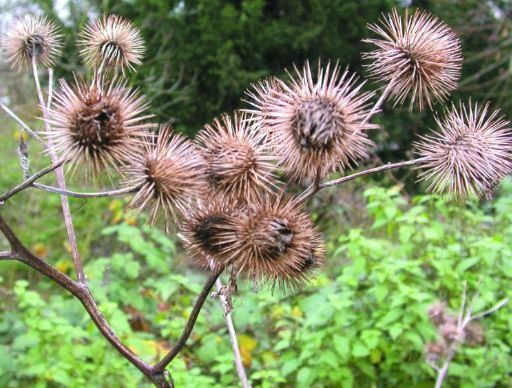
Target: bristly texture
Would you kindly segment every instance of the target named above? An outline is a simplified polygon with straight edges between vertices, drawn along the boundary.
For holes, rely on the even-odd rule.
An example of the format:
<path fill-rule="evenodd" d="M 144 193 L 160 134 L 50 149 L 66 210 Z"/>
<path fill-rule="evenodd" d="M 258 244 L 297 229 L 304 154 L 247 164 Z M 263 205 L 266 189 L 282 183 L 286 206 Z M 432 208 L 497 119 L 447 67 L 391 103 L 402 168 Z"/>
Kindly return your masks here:
<path fill-rule="evenodd" d="M 197 138 L 199 146 L 207 164 L 206 175 L 215 196 L 221 195 L 229 201 L 254 201 L 264 192 L 268 192 L 275 185 L 273 172 L 275 168 L 262 132 L 252 125 L 247 115 L 234 112 L 233 119 L 225 113 L 220 119 L 214 119 L 213 125 L 207 125 L 198 133 Z"/>
<path fill-rule="evenodd" d="M 145 51 L 145 46 L 139 30 L 133 26 L 130 21 L 116 15 L 112 15 L 89 22 L 80 34 L 80 39 L 78 43 L 80 49 L 80 53 L 86 62 L 91 68 L 100 69 L 119 69 L 124 72 L 125 68 L 134 70 L 134 65 L 139 65 Z"/>
<path fill-rule="evenodd" d="M 49 122 L 52 126 L 52 131 L 45 133 L 56 152 L 64 159 L 68 160 L 73 169 L 78 169 L 87 176 L 91 175 L 96 176 L 101 172 L 111 167 L 117 170 L 128 161 L 138 152 L 140 143 L 146 134 L 146 129 L 154 125 L 143 122 L 152 115 L 143 115 L 147 105 L 142 97 L 133 90 L 128 89 L 124 83 L 111 83 L 107 86 L 98 86 L 104 82 L 94 82 L 89 85 L 84 81 L 75 80 L 75 85 L 71 86 L 63 80 L 60 84 L 60 89 L 55 96 L 53 108 L 49 110 Z"/>
<path fill-rule="evenodd" d="M 288 177 L 293 180 L 307 183 L 324 177 L 338 168 L 342 170 L 349 167 L 367 155 L 367 148 L 373 144 L 366 135 L 367 130 L 377 128 L 374 124 L 362 123 L 368 112 L 368 103 L 373 93 L 359 93 L 364 83 L 357 84 L 357 77 L 345 70 L 340 76 L 340 68 L 336 65 L 332 67 L 328 64 L 325 68 L 320 67 L 315 81 L 308 62 L 301 72 L 296 68 L 296 77 L 291 76 L 288 84 L 280 80 L 276 80 L 277 86 L 263 83 L 255 88 L 251 102 L 256 109 L 250 112 L 255 114 L 262 130 L 270 133 L 269 139 L 279 161 Z"/>
<path fill-rule="evenodd" d="M 309 217 L 294 200 L 285 200 L 282 196 L 276 197 L 265 196 L 258 201 L 249 205 L 248 210 L 239 214 L 236 218 L 238 231 L 229 250 L 229 256 L 233 262 L 234 271 L 244 272 L 257 283 L 269 284 L 273 289 L 276 285 L 284 289 L 299 287 L 304 285 L 316 272 L 323 262 L 324 252 L 324 246 L 319 234 Z"/>
<path fill-rule="evenodd" d="M 6 58 L 13 68 L 20 70 L 25 67 L 30 67 L 34 57 L 36 64 L 46 67 L 51 67 L 54 63 L 56 58 L 60 55 L 60 51 L 62 46 L 62 37 L 58 32 L 58 28 L 53 22 L 42 16 L 27 15 L 17 19 L 9 29 L 6 36 L 2 38 L 2 45 L 6 54 Z"/>
<path fill-rule="evenodd" d="M 181 236 L 187 249 L 198 262 L 206 267 L 213 265 L 223 267 L 232 263 L 236 258 L 233 259 L 229 256 L 234 244 L 238 239 L 237 224 L 237 219 L 243 210 L 236 204 L 227 202 L 222 198 L 205 198 L 189 209 L 187 216 L 181 226 Z"/>
<path fill-rule="evenodd" d="M 366 39 L 362 41 L 376 45 L 376 50 L 363 54 L 363 58 L 369 59 L 371 63 L 368 67 L 371 75 L 375 78 L 390 86 L 390 93 L 394 98 L 395 104 L 402 104 L 410 95 L 410 110 L 416 105 L 422 111 L 426 103 L 431 109 L 434 102 L 443 101 L 449 96 L 450 92 L 456 89 L 460 76 L 462 60 L 461 45 L 458 37 L 450 28 L 436 17 L 427 12 L 417 11 L 411 16 L 407 11 L 402 19 L 395 8 L 391 13 L 383 16 L 379 24 L 371 24 L 367 27 L 378 35 L 379 39 Z"/>
<path fill-rule="evenodd" d="M 179 134 L 173 133 L 170 127 L 162 126 L 157 137 L 150 136 L 145 140 L 140 152 L 133 154 L 125 171 L 126 176 L 122 186 L 129 187 L 137 186 L 139 187 L 130 205 L 141 210 L 148 210 L 151 224 L 155 222 L 161 212 L 164 217 L 167 225 L 172 217 L 176 222 L 177 218 L 187 212 L 191 201 L 201 196 L 205 190 L 206 184 L 202 177 L 204 173 L 204 162 L 193 143 Z"/>
<path fill-rule="evenodd" d="M 420 179 L 427 179 L 432 181 L 429 189 L 439 193 L 447 193 L 459 199 L 465 199 L 472 193 L 489 197 L 495 188 L 504 177 L 512 172 L 512 132 L 509 127 L 510 123 L 501 116 L 497 110 L 489 114 L 489 103 L 482 107 L 470 102 L 468 108 L 461 103 L 458 108 L 453 106 L 442 120 L 435 118 L 441 130 L 423 137 L 421 142 L 417 143 L 418 154 L 426 160 L 419 166 L 426 170 L 420 174 Z"/>

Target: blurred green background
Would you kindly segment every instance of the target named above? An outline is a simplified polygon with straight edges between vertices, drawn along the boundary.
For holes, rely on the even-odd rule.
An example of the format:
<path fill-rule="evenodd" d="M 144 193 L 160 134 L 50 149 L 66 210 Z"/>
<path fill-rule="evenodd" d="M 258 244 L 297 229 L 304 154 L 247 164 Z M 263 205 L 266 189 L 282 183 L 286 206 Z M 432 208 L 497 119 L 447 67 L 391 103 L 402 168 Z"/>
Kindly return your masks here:
<path fill-rule="evenodd" d="M 234 315 L 245 365 L 253 386 L 380 387 L 433 385 L 434 373 L 424 360 L 424 344 L 435 339 L 435 330 L 426 317 L 427 305 L 440 298 L 457 311 L 465 280 L 470 292 L 480 291 L 474 310 L 486 309 L 506 296 L 512 297 L 512 182 L 506 181 L 498 190 L 494 202 L 454 203 L 423 192 L 424 186 L 415 183 L 415 171 L 366 179 L 324 191 L 307 205 L 327 241 L 327 265 L 310 287 L 291 295 L 254 289 L 249 282 L 240 281 L 240 295 L 235 298 Z M 512 38 L 510 1 L 447 0 L 417 1 L 369 0 L 112 1 L 70 2 L 63 0 L 31 3 L 0 1 L 2 34 L 13 16 L 40 8 L 58 22 L 66 32 L 65 54 L 56 70 L 58 77 L 71 77 L 72 72 L 86 72 L 75 53 L 75 34 L 90 17 L 113 12 L 127 17 L 140 27 L 148 46 L 146 60 L 129 81 L 147 95 L 156 116 L 192 137 L 203 125 L 222 112 L 245 106 L 241 99 L 250 84 L 267 75 L 285 76 L 283 69 L 309 60 L 338 61 L 365 76 L 359 53 L 367 49 L 360 39 L 367 36 L 366 22 L 375 22 L 383 11 L 408 6 L 428 9 L 452 26 L 462 38 L 465 60 L 461 86 L 454 99 L 489 99 L 511 117 Z M 79 244 L 93 292 L 112 327 L 129 346 L 149 362 L 159 358 L 178 337 L 206 276 L 187 256 L 176 234 L 146 227 L 144 218 L 129 213 L 126 199 L 71 200 Z M 51 282 L 16 262 L 0 263 L 0 387 L 78 387 L 83 386 L 118 387 L 149 386 L 136 369 L 121 358 L 100 335 L 79 304 Z M 238 382 L 219 302 L 209 299 L 184 352 L 169 366 L 177 386 L 237 386 Z M 483 320 L 486 341 L 481 347 L 463 347 L 451 366 L 446 387 L 507 387 L 512 385 L 512 313 L 508 306 Z M 74 276 L 57 196 L 27 190 L 0 208 L 27 246 L 61 270 Z M 388 104 L 376 119 L 383 127 L 372 135 L 377 144 L 376 155 L 386 162 L 410 157 L 411 142 L 434 125 L 431 112 L 415 113 Z M 36 129 L 42 129 L 30 75 L 13 73 L 0 61 L 0 98 Z M 4 192 L 22 179 L 17 154 L 19 127 L 1 112 L 0 191 Z M 50 162 L 36 143 L 28 140 L 33 172 Z M 381 86 L 370 81 L 366 87 L 371 90 Z M 72 179 L 72 188 L 85 189 Z M 372 156 L 369 166 L 379 162 Z M 0 238 L 0 250 L 6 247 Z"/>

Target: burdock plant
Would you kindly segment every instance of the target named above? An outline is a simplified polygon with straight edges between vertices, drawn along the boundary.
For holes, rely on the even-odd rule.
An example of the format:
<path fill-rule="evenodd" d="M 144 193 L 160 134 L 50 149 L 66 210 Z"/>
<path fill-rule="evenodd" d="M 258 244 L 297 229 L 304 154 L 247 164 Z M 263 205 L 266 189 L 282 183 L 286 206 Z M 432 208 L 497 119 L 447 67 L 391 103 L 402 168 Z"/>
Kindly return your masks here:
<path fill-rule="evenodd" d="M 366 82 L 349 69 L 344 69 L 336 62 L 318 63 L 316 70 L 307 62 L 290 73 L 288 79 L 267 78 L 256 83 L 247 92 L 248 107 L 231 115 L 223 114 L 202 129 L 195 140 L 187 139 L 146 113 L 149 103 L 122 79 L 126 69 L 133 70 L 142 60 L 144 46 L 140 31 L 124 18 L 113 15 L 91 21 L 79 35 L 80 55 L 92 70 L 90 78 L 76 76 L 72 83 L 62 80 L 57 92 L 53 93 L 50 68 L 48 90 L 45 97 L 39 81 L 39 69 L 51 67 L 60 49 L 60 37 L 54 24 L 40 16 L 30 16 L 17 20 L 2 40 L 7 59 L 17 70 L 32 64 L 45 130 L 38 133 L 23 123 L 23 128 L 40 141 L 52 160 L 52 165 L 36 173 L 0 197 L 2 206 L 13 196 L 30 187 L 61 195 L 63 214 L 77 276 L 74 280 L 28 250 L 0 215 L 0 228 L 11 248 L 0 254 L 0 260 L 19 260 L 52 279 L 79 299 L 102 334 L 129 361 L 158 387 L 169 387 L 173 385 L 167 366 L 183 349 L 204 303 L 222 272 L 230 272 L 229 290 L 237 289 L 237 280 L 246 279 L 257 286 L 293 290 L 307 285 L 324 263 L 324 241 L 303 204 L 319 190 L 374 173 L 411 166 L 422 170 L 418 179 L 429 181 L 429 189 L 462 200 L 476 195 L 490 197 L 496 186 L 512 169 L 512 133 L 508 122 L 487 103 L 454 103 L 436 115 L 438 129 L 415 142 L 416 159 L 366 169 L 350 174 L 349 170 L 363 163 L 374 149 L 368 133 L 380 127 L 371 121 L 389 95 L 399 105 L 408 100 L 410 109 L 434 108 L 435 103 L 444 103 L 456 88 L 460 75 L 462 57 L 459 39 L 450 28 L 425 11 L 402 15 L 394 10 L 369 29 L 378 36 L 366 39 L 373 49 L 363 54 L 371 77 L 384 84 L 380 98 L 374 103 L 374 92 L 362 90 Z M 148 364 L 122 343 L 105 320 L 91 294 L 78 249 L 67 197 L 98 197 L 131 195 L 131 207 L 147 214 L 152 225 L 161 219 L 170 233 L 178 232 L 188 251 L 210 274 L 194 305 L 180 339 L 162 359 L 154 364 Z M 454 353 L 446 353 L 450 344 L 481 341 L 483 331 L 477 326 L 462 325 L 447 314 L 445 305 L 438 304 L 428 313 L 439 329 L 443 342 L 431 343 L 427 350 L 431 362 L 452 357 Z M 89 193 L 66 190 L 64 171 L 96 178 L 106 173 L 118 189 Z M 243 386 L 249 385 L 238 352 L 234 330 L 230 330 L 237 368 Z M 38 179 L 56 170 L 57 187 L 38 184 Z M 3 104 L 3 109 L 18 122 L 23 122 Z M 228 325 L 232 328 L 231 316 L 226 310 Z M 88 179 L 85 184 L 93 184 L 98 179 Z M 223 287 L 222 297 L 230 299 Z M 298 196 L 297 187 L 306 187 Z"/>

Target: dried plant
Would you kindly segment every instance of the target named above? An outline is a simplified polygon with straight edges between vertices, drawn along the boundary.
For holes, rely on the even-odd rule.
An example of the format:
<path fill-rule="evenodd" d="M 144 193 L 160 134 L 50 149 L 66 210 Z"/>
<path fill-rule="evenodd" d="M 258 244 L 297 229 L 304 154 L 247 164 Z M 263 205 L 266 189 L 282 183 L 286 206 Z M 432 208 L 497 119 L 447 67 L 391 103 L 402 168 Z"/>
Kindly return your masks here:
<path fill-rule="evenodd" d="M 131 22 L 117 15 L 111 15 L 102 19 L 97 19 L 87 24 L 80 34 L 79 46 L 81 55 L 89 66 L 94 69 L 120 69 L 123 73 L 127 67 L 130 70 L 134 70 L 134 65 L 140 65 L 145 49 L 145 45 L 139 30 L 133 26 Z"/>
<path fill-rule="evenodd" d="M 52 73 L 50 68 L 46 97 L 41 86 L 37 65 L 50 66 L 61 46 L 54 24 L 43 18 L 28 17 L 17 22 L 3 40 L 11 62 L 18 68 L 31 63 L 45 127 L 42 138 L 2 103 L 1 108 L 43 145 L 52 159 L 52 165 L 28 177 L 0 197 L 0 207 L 12 197 L 29 187 L 60 194 L 63 214 L 77 277 L 76 281 L 27 249 L 0 214 L 0 229 L 10 245 L 10 251 L 0 252 L 0 260 L 17 260 L 30 266 L 62 286 L 81 302 L 102 334 L 120 353 L 158 387 L 173 387 L 173 382 L 167 367 L 185 346 L 204 303 L 216 282 L 235 350 L 235 360 L 242 384 L 248 386 L 230 315 L 232 293 L 237 290 L 237 279 L 243 274 L 255 283 L 288 289 L 306 286 L 324 262 L 324 242 L 302 204 L 320 190 L 368 175 L 404 167 L 422 168 L 420 178 L 431 181 L 430 189 L 462 199 L 474 194 L 487 195 L 512 169 L 512 132 L 507 121 L 496 111 L 490 112 L 488 104 L 453 105 L 444 117 L 437 119 L 440 130 L 422 138 L 416 143 L 418 158 L 345 174 L 366 157 L 373 144 L 366 133 L 379 127 L 370 121 L 390 94 L 400 104 L 410 95 L 410 109 L 445 100 L 457 85 L 461 63 L 460 43 L 454 33 L 436 18 L 422 11 L 401 17 L 396 9 L 379 24 L 368 27 L 381 37 L 367 40 L 378 48 L 364 56 L 371 60 L 370 73 L 387 85 L 377 102 L 371 102 L 374 92 L 363 92 L 357 76 L 336 64 L 319 65 L 315 76 L 308 61 L 286 81 L 269 78 L 256 84 L 247 92 L 252 108 L 248 112 L 222 116 L 200 132 L 195 142 L 175 133 L 168 126 L 160 126 L 157 135 L 151 131 L 158 126 L 149 121 L 145 99 L 116 77 L 141 62 L 144 47 L 140 33 L 128 21 L 117 16 L 110 16 L 90 22 L 80 36 L 81 54 L 94 70 L 92 80 L 75 80 L 73 86 L 62 80 L 59 91 L 53 96 Z M 151 365 L 132 352 L 114 333 L 93 299 L 82 265 L 67 197 L 90 198 L 118 196 L 132 194 L 131 206 L 147 213 L 152 223 L 161 217 L 167 225 L 177 222 L 186 248 L 210 273 L 193 307 L 179 339 L 161 360 Z M 429 317 L 438 329 L 441 338 L 427 346 L 427 360 L 436 367 L 442 382 L 457 348 L 463 344 L 479 344 L 483 339 L 483 328 L 472 321 L 486 313 L 473 316 L 463 308 L 458 318 L 449 312 L 445 304 L 439 303 L 429 309 Z M 99 192 L 74 192 L 66 189 L 63 165 L 71 166 L 68 170 L 95 177 L 106 171 L 114 171 L 111 182 L 120 184 L 122 188 Z M 39 184 L 37 180 L 55 170 L 58 187 Z M 295 195 L 290 185 L 297 183 L 311 183 L 301 194 Z M 226 270 L 231 274 L 228 287 L 220 285 L 219 277 Z M 28 175 L 28 155 L 20 146 L 24 174 Z M 324 179 L 336 170 L 347 175 L 331 180 Z M 501 302 L 491 312 L 505 304 Z"/>
<path fill-rule="evenodd" d="M 7 61 L 14 67 L 20 70 L 25 67 L 30 67 L 33 61 L 45 67 L 51 67 L 59 55 L 62 45 L 62 36 L 58 33 L 58 29 L 53 22 L 42 16 L 27 15 L 16 20 L 8 30 L 7 35 L 3 37 L 1 42 L 5 52 Z"/>
<path fill-rule="evenodd" d="M 443 119 L 436 119 L 441 131 L 424 137 L 421 142 L 417 142 L 418 154 L 426 159 L 421 165 L 425 170 L 419 177 L 432 181 L 429 189 L 442 193 L 448 193 L 456 197 L 464 199 L 471 194 L 483 195 L 490 197 L 497 184 L 506 176 L 512 172 L 512 132 L 509 126 L 510 123 L 500 116 L 497 110 L 489 114 L 489 103 L 482 106 L 470 102 L 468 106 L 460 104 L 451 108 Z"/>
<path fill-rule="evenodd" d="M 48 122 L 52 129 L 43 133 L 50 141 L 55 152 L 59 154 L 62 159 L 68 160 L 73 169 L 79 167 L 80 171 L 88 175 L 97 175 L 109 167 L 118 170 L 138 152 L 146 132 L 153 125 L 144 121 L 152 116 L 144 114 L 147 107 L 143 97 L 138 95 L 136 91 L 128 88 L 124 82 L 111 82 L 107 86 L 103 86 L 96 82 L 88 83 L 82 80 L 76 80 L 72 86 L 61 80 L 59 91 L 55 95 L 54 108 L 48 109 L 49 115 Z"/>
<path fill-rule="evenodd" d="M 268 145 L 264 140 L 265 133 L 259 128 L 251 124 L 251 120 L 244 113 L 240 114 L 234 112 L 233 119 L 228 115 L 224 114 L 220 119 L 214 119 L 212 125 L 206 125 L 204 129 L 198 133 L 197 140 L 206 163 L 206 176 L 214 196 L 225 196 L 228 201 L 234 200 L 251 202 L 257 199 L 261 192 L 268 192 L 275 186 L 274 175 L 275 166 L 272 162 L 273 157 L 269 154 Z"/>
<path fill-rule="evenodd" d="M 276 284 L 285 289 L 304 286 L 322 264 L 324 255 L 324 249 L 322 240 L 307 213 L 303 212 L 297 202 L 280 196 L 274 197 L 265 196 L 258 201 L 250 204 L 247 210 L 239 213 L 236 219 L 236 236 L 227 251 L 236 272 L 244 272 L 256 282 L 268 283 L 273 288 Z"/>
<path fill-rule="evenodd" d="M 302 72 L 295 68 L 296 78 L 290 75 L 289 84 L 279 80 L 274 82 L 260 83 L 251 94 L 256 97 L 251 101 L 255 108 L 254 112 L 258 117 L 264 131 L 269 132 L 270 142 L 282 167 L 291 180 L 312 182 L 317 179 L 321 179 L 337 169 L 345 170 L 367 155 L 367 147 L 373 144 L 366 135 L 367 130 L 377 128 L 375 124 L 363 123 L 372 93 L 360 91 L 364 83 L 357 84 L 358 78 L 346 70 L 342 72 L 337 64 L 333 66 L 329 64 L 324 68 L 320 67 L 314 81 L 309 63 L 306 63 Z"/>
<path fill-rule="evenodd" d="M 140 149 L 130 153 L 130 158 L 128 164 L 124 170 L 126 176 L 122 186 L 129 187 L 138 187 L 130 204 L 140 210 L 148 210 L 151 222 L 155 222 L 160 213 L 166 221 L 173 219 L 176 220 L 189 209 L 191 200 L 200 197 L 206 189 L 206 182 L 204 178 L 205 164 L 195 145 L 181 135 L 173 132 L 169 126 L 161 126 L 157 137 L 148 134 Z"/>
<path fill-rule="evenodd" d="M 477 320 L 495 312 L 504 306 L 508 303 L 508 298 L 504 299 L 488 310 L 474 315 L 472 305 L 466 306 L 466 284 L 464 284 L 462 299 L 462 303 L 460 310 L 457 314 L 450 311 L 445 302 L 436 302 L 429 308 L 428 313 L 429 318 L 437 329 L 438 337 L 435 342 L 428 343 L 425 347 L 425 357 L 426 361 L 437 373 L 435 388 L 441 388 L 447 375 L 450 364 L 459 349 L 464 346 L 478 346 L 484 344 L 484 328 Z M 472 299 L 473 305 L 478 297 L 478 292 Z"/>
<path fill-rule="evenodd" d="M 407 11 L 402 19 L 395 8 L 392 13 L 384 16 L 379 24 L 371 24 L 367 27 L 380 37 L 376 39 L 363 40 L 376 46 L 375 50 L 362 55 L 371 62 L 368 66 L 369 73 L 376 79 L 386 84 L 390 94 L 395 100 L 395 104 L 402 104 L 410 96 L 410 111 L 416 106 L 422 111 L 426 103 L 431 109 L 435 101 L 444 101 L 457 86 L 460 75 L 462 60 L 460 41 L 456 35 L 449 27 L 427 12 L 417 11 L 412 15 L 408 15 Z"/>

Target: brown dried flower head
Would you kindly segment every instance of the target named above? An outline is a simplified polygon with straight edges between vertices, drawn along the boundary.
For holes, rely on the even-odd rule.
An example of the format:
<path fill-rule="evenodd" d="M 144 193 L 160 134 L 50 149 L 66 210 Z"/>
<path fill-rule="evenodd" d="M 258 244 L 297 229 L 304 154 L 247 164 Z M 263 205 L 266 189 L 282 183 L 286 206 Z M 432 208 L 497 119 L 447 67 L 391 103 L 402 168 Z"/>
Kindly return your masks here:
<path fill-rule="evenodd" d="M 78 43 L 80 49 L 80 53 L 88 65 L 92 68 L 101 69 L 121 69 L 124 73 L 125 67 L 134 71 L 134 65 L 139 65 L 145 51 L 145 45 L 139 30 L 133 26 L 131 22 L 117 15 L 112 15 L 89 22 L 80 34 L 80 39 Z"/>
<path fill-rule="evenodd" d="M 453 106 L 442 120 L 436 119 L 441 131 L 433 133 L 422 138 L 421 142 L 417 143 L 418 154 L 425 159 L 421 164 L 421 168 L 426 170 L 420 174 L 420 179 L 427 179 L 433 181 L 428 189 L 440 193 L 447 193 L 459 199 L 465 199 L 471 194 L 490 196 L 498 183 L 512 171 L 512 132 L 509 127 L 509 122 L 502 117 L 497 110 L 489 114 L 489 103 L 482 106 L 470 102 L 468 107 L 462 104 L 457 108 Z"/>
<path fill-rule="evenodd" d="M 302 286 L 312 277 L 323 262 L 324 252 L 323 243 L 318 232 L 307 214 L 303 212 L 295 201 L 285 199 L 281 196 L 277 197 L 267 196 L 254 203 L 250 204 L 248 210 L 239 214 L 236 219 L 238 231 L 232 245 L 229 249 L 235 271 L 240 272 L 246 272 L 250 278 L 256 282 L 269 283 L 272 288 L 277 285 L 284 289 Z"/>
<path fill-rule="evenodd" d="M 60 90 L 56 93 L 53 106 L 49 111 L 49 122 L 52 127 L 51 132 L 45 132 L 53 148 L 62 158 L 67 160 L 74 170 L 78 168 L 86 174 L 96 176 L 101 172 L 111 167 L 117 170 L 139 152 L 139 146 L 141 141 L 146 134 L 146 129 L 153 125 L 143 123 L 151 115 L 143 115 L 147 106 L 142 97 L 138 95 L 136 91 L 128 89 L 124 83 L 113 82 L 106 86 L 98 86 L 104 82 L 93 82 L 89 85 L 84 81 L 75 79 L 75 85 L 71 86 L 63 80 L 60 84 Z"/>
<path fill-rule="evenodd" d="M 425 350 L 426 356 L 427 361 L 435 363 L 443 357 L 444 357 L 447 349 L 445 343 L 440 341 L 429 343 L 428 343 Z"/>
<path fill-rule="evenodd" d="M 6 36 L 2 38 L 2 43 L 6 56 L 7 62 L 11 63 L 12 67 L 20 70 L 24 67 L 30 67 L 33 60 L 37 64 L 47 67 L 51 67 L 60 53 L 62 45 L 62 37 L 58 32 L 58 28 L 53 22 L 42 16 L 28 15 L 17 19 L 9 29 Z"/>
<path fill-rule="evenodd" d="M 427 12 L 416 10 L 414 14 L 410 15 L 406 12 L 403 19 L 396 9 L 382 18 L 379 24 L 371 24 L 367 27 L 380 37 L 376 39 L 363 40 L 376 46 L 376 50 L 363 54 L 363 58 L 372 61 L 368 66 L 370 74 L 375 78 L 389 85 L 390 94 L 394 97 L 395 104 L 402 104 L 410 95 L 410 110 L 416 105 L 422 111 L 426 103 L 431 108 L 434 102 L 443 101 L 449 96 L 450 92 L 456 89 L 460 77 L 462 58 L 460 41 L 453 31 L 436 17 Z"/>
<path fill-rule="evenodd" d="M 484 343 L 484 330 L 482 325 L 478 322 L 472 322 L 468 323 L 464 329 L 465 340 L 469 345 L 473 346 L 480 345 Z"/>
<path fill-rule="evenodd" d="M 338 168 L 343 170 L 367 155 L 367 147 L 373 144 L 368 138 L 365 131 L 379 126 L 362 122 L 367 114 L 368 102 L 373 93 L 359 93 L 363 83 L 357 84 L 357 77 L 345 70 L 341 75 L 339 65 L 332 66 L 328 64 L 325 68 L 320 67 L 314 81 L 309 63 L 305 63 L 302 73 L 296 68 L 296 79 L 291 75 L 289 84 L 278 79 L 278 87 L 262 84 L 254 90 L 252 102 L 256 109 L 254 111 L 263 130 L 267 131 L 275 153 L 289 178 L 298 181 L 313 180 L 324 177 Z"/>
<path fill-rule="evenodd" d="M 150 222 L 154 223 L 161 212 L 167 224 L 170 218 L 177 220 L 178 216 L 186 213 L 191 201 L 202 195 L 206 185 L 202 177 L 204 173 L 204 162 L 193 143 L 179 134 L 173 132 L 169 126 L 161 126 L 157 137 L 149 135 L 144 142 L 139 152 L 133 154 L 125 171 L 126 176 L 122 186 L 129 187 L 138 186 L 136 194 L 132 200 L 131 206 L 141 210 L 149 211 Z"/>
<path fill-rule="evenodd" d="M 230 252 L 234 243 L 238 240 L 237 227 L 237 218 L 241 211 L 238 205 L 230 203 L 221 198 L 208 198 L 200 201 L 194 206 L 190 208 L 186 218 L 181 227 L 181 236 L 187 249 L 195 259 L 205 266 L 211 265 L 215 266 L 219 265 L 224 266 L 231 263 Z"/>
<path fill-rule="evenodd" d="M 458 326 L 456 321 L 448 321 L 440 326 L 439 332 L 443 338 L 447 343 L 460 342 L 464 341 L 464 331 Z"/>
<path fill-rule="evenodd" d="M 428 316 L 431 321 L 434 325 L 438 326 L 445 322 L 446 318 L 447 311 L 446 304 L 442 302 L 436 302 L 429 307 L 428 312 Z"/>
<path fill-rule="evenodd" d="M 212 125 L 207 125 L 198 133 L 197 138 L 202 154 L 206 161 L 207 165 L 206 175 L 215 196 L 220 195 L 224 196 L 227 200 L 254 201 L 261 193 L 270 191 L 275 184 L 273 172 L 275 168 L 263 137 L 262 132 L 252 125 L 248 115 L 235 113 L 232 120 L 226 113 L 219 119 L 215 119 Z"/>

